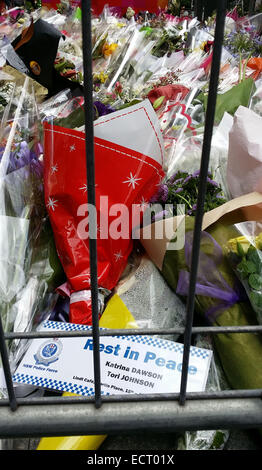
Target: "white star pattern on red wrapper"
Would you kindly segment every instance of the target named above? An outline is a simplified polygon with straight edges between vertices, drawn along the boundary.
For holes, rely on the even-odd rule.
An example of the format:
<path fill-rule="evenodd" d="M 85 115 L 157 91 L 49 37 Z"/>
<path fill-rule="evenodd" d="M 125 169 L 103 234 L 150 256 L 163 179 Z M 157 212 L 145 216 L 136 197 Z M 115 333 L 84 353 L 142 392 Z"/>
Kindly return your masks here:
<path fill-rule="evenodd" d="M 55 210 L 56 205 L 57 207 L 57 202 L 59 201 L 52 199 L 54 198 L 49 197 L 48 199 L 47 206 L 48 208 L 53 210 L 54 212 Z"/>
<path fill-rule="evenodd" d="M 75 150 L 75 145 L 73 145 L 75 144 L 71 145 L 69 151 L 70 149 L 70 153 L 71 152 Z"/>
<path fill-rule="evenodd" d="M 84 184 L 84 186 L 79 188 L 79 190 L 83 190 L 81 191 L 87 192 L 87 184 Z"/>
<path fill-rule="evenodd" d="M 135 186 L 139 184 L 136 182 L 142 179 L 140 178 L 135 178 L 131 172 L 130 173 L 130 177 L 128 177 L 126 181 L 123 181 L 123 183 L 128 183 L 128 186 L 132 186 L 133 189 L 135 189 Z"/>
<path fill-rule="evenodd" d="M 147 202 L 143 196 L 140 202 L 140 206 L 143 208 L 146 208 L 148 205 L 148 200 Z"/>
<path fill-rule="evenodd" d="M 51 167 L 51 174 L 53 174 L 58 171 L 58 165 L 57 164 Z"/>
<path fill-rule="evenodd" d="M 78 189 L 81 190 L 85 192 L 87 192 L 88 188 L 87 184 L 84 184 L 83 186 Z M 95 184 L 95 187 L 97 187 L 97 184 Z"/>
<path fill-rule="evenodd" d="M 122 257 L 123 259 L 123 256 L 120 250 L 119 252 L 118 252 L 114 254 L 116 262 L 117 261 L 119 261 Z"/>

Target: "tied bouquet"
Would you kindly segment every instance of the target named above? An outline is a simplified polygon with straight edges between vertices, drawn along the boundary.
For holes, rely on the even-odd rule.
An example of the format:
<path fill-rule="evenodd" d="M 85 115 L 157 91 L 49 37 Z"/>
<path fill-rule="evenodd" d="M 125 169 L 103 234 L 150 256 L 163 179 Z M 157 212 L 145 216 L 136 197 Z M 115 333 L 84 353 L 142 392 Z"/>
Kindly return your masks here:
<path fill-rule="evenodd" d="M 43 149 L 41 136 L 40 123 L 37 112 L 37 106 L 28 76 L 26 77 L 22 88 L 13 82 L 14 89 L 18 88 L 21 92 L 16 108 L 15 105 L 17 93 L 13 94 L 3 116 L 0 137 L 0 200 L 1 204 L 0 217 L 0 263 L 2 275 L 0 284 L 1 300 L 1 318 L 5 332 L 22 332 L 35 329 L 39 323 L 47 314 L 55 299 L 53 292 L 56 282 L 62 281 L 64 277 L 55 249 L 51 228 L 44 203 L 43 182 Z M 9 345 L 10 358 L 12 368 L 16 367 L 19 359 L 23 353 L 26 341 L 22 340 L 16 340 Z"/>
<path fill-rule="evenodd" d="M 257 320 L 261 325 L 262 321 L 262 236 L 261 233 L 256 236 L 239 236 L 228 241 L 224 248 L 225 255 L 226 255 L 237 276 L 243 285 L 252 306 L 257 316 Z"/>
<path fill-rule="evenodd" d="M 87 192 L 85 155 L 85 136 L 84 132 L 50 124 L 45 121 L 44 128 L 44 170 L 45 200 L 53 230 L 58 253 L 67 277 L 67 285 L 60 288 L 60 292 L 70 296 L 70 321 L 74 323 L 91 323 L 91 302 L 89 252 L 89 237 L 97 237 L 98 271 L 98 281 L 100 296 L 100 315 L 103 310 L 104 300 L 116 285 L 125 268 L 133 247 L 131 236 L 133 226 L 141 217 L 144 205 L 150 198 L 163 177 L 163 149 L 162 138 L 157 119 L 148 100 L 124 110 L 97 119 L 94 124 L 95 136 L 96 196 L 97 205 L 95 209 L 87 206 Z M 89 227 L 88 211 L 97 209 L 97 227 Z M 142 136 L 138 131 L 141 127 L 145 130 Z"/>
<path fill-rule="evenodd" d="M 260 193 L 251 193 L 229 201 L 205 213 L 203 221 L 200 248 L 199 265 L 197 279 L 195 304 L 196 310 L 205 320 L 207 324 L 220 326 L 245 325 L 251 325 L 256 324 L 256 317 L 245 292 L 239 280 L 232 269 L 227 257 L 223 253 L 224 246 L 239 233 L 234 224 L 249 220 L 261 220 L 261 206 L 262 198 Z M 150 257 L 159 269 L 170 287 L 182 298 L 186 300 L 188 293 L 190 274 L 194 225 L 194 216 L 180 214 L 174 217 L 169 215 L 166 219 L 160 219 L 140 230 L 141 242 Z M 220 334 L 215 336 L 214 340 L 215 348 L 221 361 L 227 380 L 231 387 L 238 389 L 251 388 L 261 388 L 262 378 L 260 367 L 253 357 L 260 357 L 262 345 L 260 337 L 252 334 L 239 334 Z M 159 238 L 159 233 L 164 230 L 164 235 Z"/>

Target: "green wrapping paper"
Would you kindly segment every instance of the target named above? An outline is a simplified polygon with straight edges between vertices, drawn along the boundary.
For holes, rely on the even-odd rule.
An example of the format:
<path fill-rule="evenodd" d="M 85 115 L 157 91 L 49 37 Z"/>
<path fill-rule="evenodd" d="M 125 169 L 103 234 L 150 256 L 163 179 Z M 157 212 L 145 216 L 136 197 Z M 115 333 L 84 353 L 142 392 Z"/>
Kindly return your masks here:
<path fill-rule="evenodd" d="M 236 326 L 257 325 L 257 319 L 249 301 L 236 276 L 222 250 L 227 241 L 237 236 L 238 232 L 233 224 L 247 220 L 261 220 L 262 195 L 258 193 L 252 193 L 228 202 L 217 209 L 205 214 L 203 222 L 195 301 L 195 309 L 206 321 L 208 325 L 221 326 Z M 214 345 L 229 385 L 234 389 L 251 389 L 262 388 L 262 371 L 260 358 L 262 357 L 262 340 L 259 334 L 243 333 L 221 334 L 214 335 Z M 141 241 L 148 254 L 156 264 L 169 286 L 185 300 L 189 282 L 190 260 L 186 251 L 192 240 L 194 227 L 194 217 L 185 216 L 185 247 L 178 249 L 169 249 L 176 240 L 175 231 L 169 239 L 155 239 L 154 232 L 150 240 L 146 232 L 141 231 Z M 177 227 L 176 218 L 166 220 L 167 224 L 173 223 L 173 227 Z M 188 282 L 181 282 L 181 273 L 183 274 L 182 278 Z M 219 252 L 220 256 L 215 256 L 215 252 Z M 214 291 L 209 291 L 210 286 Z"/>

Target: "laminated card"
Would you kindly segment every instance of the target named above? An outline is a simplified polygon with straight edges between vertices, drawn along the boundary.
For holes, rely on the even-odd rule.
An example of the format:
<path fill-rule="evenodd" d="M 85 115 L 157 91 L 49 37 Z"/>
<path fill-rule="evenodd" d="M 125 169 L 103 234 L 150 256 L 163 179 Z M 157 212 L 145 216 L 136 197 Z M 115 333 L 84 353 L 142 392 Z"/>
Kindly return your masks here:
<path fill-rule="evenodd" d="M 103 395 L 118 394 L 129 394 L 172 393 L 179 392 L 180 387 L 183 353 L 183 344 L 161 339 L 157 336 L 100 336 L 101 388 Z M 80 395 L 89 396 L 94 394 L 93 353 L 93 341 L 92 336 L 84 337 L 56 338 L 55 331 L 79 330 L 90 331 L 90 326 L 58 322 L 46 321 L 41 326 L 41 330 L 54 332 L 54 338 L 38 339 L 33 339 L 30 345 L 15 373 L 13 379 L 17 383 L 30 384 L 39 387 L 75 393 Z M 194 347 L 191 347 L 188 374 L 187 391 L 191 392 L 204 391 L 208 375 L 212 354 L 211 350 Z"/>

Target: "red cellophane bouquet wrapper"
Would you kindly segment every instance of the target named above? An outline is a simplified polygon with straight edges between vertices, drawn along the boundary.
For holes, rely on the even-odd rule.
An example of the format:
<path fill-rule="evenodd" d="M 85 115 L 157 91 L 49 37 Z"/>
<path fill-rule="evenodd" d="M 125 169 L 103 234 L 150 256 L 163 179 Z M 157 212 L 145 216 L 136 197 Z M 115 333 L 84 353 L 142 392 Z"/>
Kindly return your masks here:
<path fill-rule="evenodd" d="M 104 296 L 108 294 L 114 289 L 124 270 L 133 247 L 132 230 L 142 219 L 143 211 L 163 177 L 163 141 L 156 114 L 148 99 L 133 106 L 103 116 L 94 122 L 95 181 L 97 226 L 97 266 L 99 297 L 102 312 Z M 70 297 L 70 308 L 69 321 L 73 323 L 92 324 L 92 315 L 90 281 L 90 266 L 86 160 L 85 153 L 85 133 L 79 130 L 58 126 L 44 122 L 44 171 L 45 201 L 54 234 L 57 251 L 67 277 L 67 284 L 59 290 Z"/>

